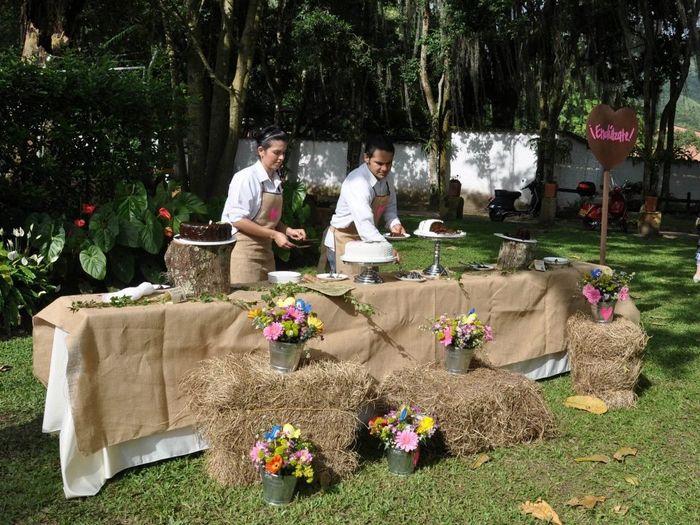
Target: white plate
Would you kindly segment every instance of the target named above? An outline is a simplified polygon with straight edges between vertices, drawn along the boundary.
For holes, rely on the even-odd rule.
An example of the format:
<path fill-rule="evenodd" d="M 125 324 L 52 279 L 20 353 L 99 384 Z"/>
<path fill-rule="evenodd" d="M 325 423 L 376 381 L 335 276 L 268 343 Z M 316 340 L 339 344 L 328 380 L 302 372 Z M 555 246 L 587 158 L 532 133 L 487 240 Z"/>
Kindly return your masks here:
<path fill-rule="evenodd" d="M 354 259 L 354 258 L 350 259 L 344 256 L 341 256 L 342 261 L 348 263 L 352 263 L 369 265 L 390 263 L 395 262 L 394 256 L 378 259 L 370 261 Z"/>
<path fill-rule="evenodd" d="M 500 238 L 507 240 L 513 241 L 530 244 L 536 244 L 538 240 L 534 239 L 521 239 L 513 237 L 508 236 L 504 234 L 499 233 L 495 233 L 494 235 Z"/>
<path fill-rule="evenodd" d="M 483 264 L 479 265 L 475 264 L 470 264 L 465 266 L 474 271 L 491 271 L 497 268 L 495 264 Z"/>
<path fill-rule="evenodd" d="M 393 275 L 399 280 L 401 281 L 410 282 L 425 282 L 426 278 L 422 276 L 418 278 L 402 277 L 397 274 Z"/>
<path fill-rule="evenodd" d="M 547 265 L 556 266 L 565 266 L 570 264 L 570 260 L 566 258 L 562 257 L 544 257 L 543 260 Z"/>
<path fill-rule="evenodd" d="M 315 275 L 317 278 L 324 281 L 340 281 L 348 279 L 348 276 L 344 274 L 340 273 L 333 274 L 327 273 L 323 273 Z"/>
<path fill-rule="evenodd" d="M 465 237 L 467 233 L 460 231 L 454 234 L 440 234 L 432 232 L 427 233 L 416 230 L 412 233 L 419 237 L 434 239 L 457 239 Z"/>
<path fill-rule="evenodd" d="M 411 235 L 407 233 L 400 237 L 391 236 L 390 233 L 385 233 L 384 236 L 387 240 L 392 241 L 398 241 L 406 239 L 411 237 Z"/>
<path fill-rule="evenodd" d="M 179 234 L 174 236 L 174 240 L 182 244 L 190 245 L 205 246 L 215 246 L 231 244 L 236 242 L 236 238 L 232 236 L 229 240 L 223 241 L 197 241 L 186 239 L 181 238 Z"/>

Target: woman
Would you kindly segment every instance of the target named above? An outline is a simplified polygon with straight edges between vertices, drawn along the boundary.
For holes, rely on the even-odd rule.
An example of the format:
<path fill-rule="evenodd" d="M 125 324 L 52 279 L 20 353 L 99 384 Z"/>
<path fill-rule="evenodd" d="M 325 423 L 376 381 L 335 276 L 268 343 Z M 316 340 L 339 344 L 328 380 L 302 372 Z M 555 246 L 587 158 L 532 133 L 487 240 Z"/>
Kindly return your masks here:
<path fill-rule="evenodd" d="M 222 216 L 222 221 L 231 222 L 237 241 L 231 254 L 230 280 L 232 284 L 254 282 L 267 279 L 267 273 L 275 270 L 272 241 L 280 248 L 289 249 L 294 246 L 287 237 L 296 240 L 306 240 L 306 232 L 302 229 L 293 229 L 281 222 L 282 206 L 282 183 L 279 172 L 284 160 L 289 139 L 288 135 L 277 126 L 269 126 L 261 131 L 256 137 L 258 162 L 236 173 L 232 178 Z"/>

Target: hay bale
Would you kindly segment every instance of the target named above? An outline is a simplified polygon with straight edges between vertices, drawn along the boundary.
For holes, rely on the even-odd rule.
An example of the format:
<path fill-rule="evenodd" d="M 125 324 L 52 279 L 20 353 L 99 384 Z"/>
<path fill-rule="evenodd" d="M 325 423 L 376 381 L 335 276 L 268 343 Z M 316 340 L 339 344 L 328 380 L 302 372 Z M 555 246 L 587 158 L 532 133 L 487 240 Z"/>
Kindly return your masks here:
<path fill-rule="evenodd" d="M 447 450 L 454 456 L 466 456 L 492 448 L 530 442 L 554 435 L 556 431 L 555 419 L 543 400 L 538 384 L 526 377 L 503 370 L 480 366 L 464 375 L 455 375 L 431 366 L 423 366 L 417 368 L 398 370 L 383 379 L 379 386 L 378 393 L 382 401 L 393 408 L 407 402 L 417 405 L 436 418 Z"/>
<path fill-rule="evenodd" d="M 190 397 L 189 408 L 193 411 L 200 431 L 208 440 L 212 458 L 207 460 L 207 469 L 213 478 L 226 485 L 251 483 L 257 476 L 247 454 L 257 435 L 278 423 L 289 422 L 299 428 L 317 447 L 317 476 L 320 481 L 331 482 L 346 478 L 356 469 L 359 463 L 357 454 L 351 450 L 356 440 L 359 411 L 374 400 L 375 382 L 364 367 L 358 363 L 325 361 L 313 362 L 291 374 L 280 374 L 270 369 L 267 355 L 263 354 L 233 355 L 208 360 L 184 377 L 181 387 Z"/>
<path fill-rule="evenodd" d="M 617 317 L 612 323 L 606 324 L 597 323 L 581 312 L 577 312 L 568 319 L 567 324 L 569 353 L 571 364 L 571 374 L 574 391 L 581 395 L 594 395 L 605 401 L 609 408 L 617 408 L 633 406 L 636 401 L 635 388 L 642 368 L 642 355 L 650 338 L 641 327 L 628 319 Z"/>

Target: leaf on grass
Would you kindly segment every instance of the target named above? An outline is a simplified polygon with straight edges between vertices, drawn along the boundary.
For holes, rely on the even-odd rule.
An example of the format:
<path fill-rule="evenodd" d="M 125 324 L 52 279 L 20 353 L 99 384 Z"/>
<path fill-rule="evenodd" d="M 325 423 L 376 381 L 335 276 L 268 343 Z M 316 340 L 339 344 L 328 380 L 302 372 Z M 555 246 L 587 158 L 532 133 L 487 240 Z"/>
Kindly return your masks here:
<path fill-rule="evenodd" d="M 491 458 L 486 454 L 484 453 L 480 453 L 475 459 L 470 466 L 471 469 L 477 469 L 485 463 L 489 461 L 490 461 Z"/>
<path fill-rule="evenodd" d="M 613 458 L 618 461 L 623 462 L 627 456 L 637 456 L 638 448 L 625 447 L 621 447 L 619 450 L 614 453 Z"/>
<path fill-rule="evenodd" d="M 602 503 L 606 500 L 606 496 L 599 496 L 587 495 L 580 498 L 575 497 L 566 502 L 566 505 L 577 507 L 583 507 L 587 509 L 593 509 L 598 503 Z"/>
<path fill-rule="evenodd" d="M 622 515 L 624 515 L 629 511 L 629 507 L 628 506 L 620 505 L 616 505 L 613 509 L 615 513 Z"/>
<path fill-rule="evenodd" d="M 587 411 L 599 415 L 607 412 L 608 408 L 604 401 L 594 396 L 571 396 L 564 401 L 564 405 L 568 407 Z"/>
<path fill-rule="evenodd" d="M 521 510 L 524 514 L 529 514 L 538 519 L 559 525 L 563 525 L 559 517 L 552 507 L 544 500 L 540 497 L 534 502 L 527 501 L 519 506 Z"/>
<path fill-rule="evenodd" d="M 636 476 L 629 475 L 624 478 L 626 482 L 634 486 L 639 486 L 640 482 L 639 478 Z"/>
<path fill-rule="evenodd" d="M 582 457 L 575 458 L 575 462 L 595 462 L 608 463 L 612 460 L 609 456 L 602 454 L 594 454 L 594 455 Z"/>
<path fill-rule="evenodd" d="M 7 372 L 11 370 L 12 368 L 12 366 L 10 365 L 1 365 L 0 368 L 0 372 Z"/>
<path fill-rule="evenodd" d="M 453 246 L 449 246 L 444 249 L 451 251 L 457 250 L 457 247 Z"/>

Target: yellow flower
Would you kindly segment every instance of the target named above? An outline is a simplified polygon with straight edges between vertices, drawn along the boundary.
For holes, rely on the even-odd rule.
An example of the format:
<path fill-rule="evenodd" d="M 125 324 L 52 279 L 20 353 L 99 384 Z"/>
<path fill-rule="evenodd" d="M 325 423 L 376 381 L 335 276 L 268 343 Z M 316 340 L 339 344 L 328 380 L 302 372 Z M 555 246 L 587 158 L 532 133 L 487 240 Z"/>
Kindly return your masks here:
<path fill-rule="evenodd" d="M 300 437 L 301 433 L 300 429 L 295 428 L 293 425 L 286 423 L 288 424 L 284 424 L 283 428 L 283 432 L 293 439 L 297 439 Z"/>
<path fill-rule="evenodd" d="M 291 297 L 287 297 L 286 299 L 277 301 L 277 306 L 279 307 L 283 307 L 294 306 L 296 301 L 295 298 Z"/>
<path fill-rule="evenodd" d="M 434 421 L 432 417 L 427 416 L 422 419 L 420 423 L 416 429 L 416 432 L 419 434 L 425 433 L 432 429 L 434 425 Z"/>
<path fill-rule="evenodd" d="M 307 320 L 308 325 L 316 329 L 316 331 L 320 333 L 324 330 L 324 325 L 322 321 L 315 316 L 311 315 L 310 315 Z"/>
<path fill-rule="evenodd" d="M 473 324 L 477 317 L 475 313 L 471 313 L 473 314 L 468 315 L 464 321 L 465 324 Z"/>
<path fill-rule="evenodd" d="M 263 312 L 261 308 L 256 308 L 248 311 L 247 316 L 250 319 L 254 319 L 257 317 L 261 316 Z"/>

